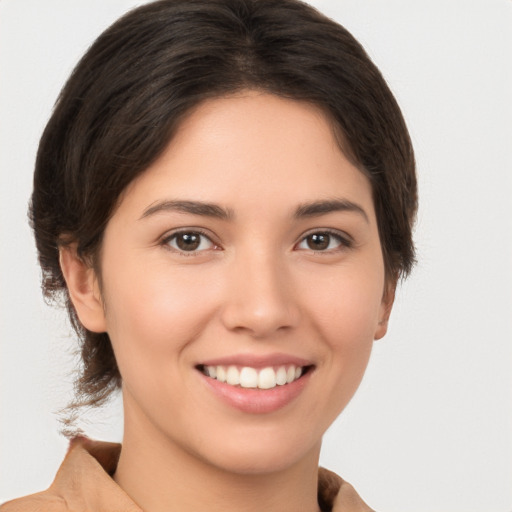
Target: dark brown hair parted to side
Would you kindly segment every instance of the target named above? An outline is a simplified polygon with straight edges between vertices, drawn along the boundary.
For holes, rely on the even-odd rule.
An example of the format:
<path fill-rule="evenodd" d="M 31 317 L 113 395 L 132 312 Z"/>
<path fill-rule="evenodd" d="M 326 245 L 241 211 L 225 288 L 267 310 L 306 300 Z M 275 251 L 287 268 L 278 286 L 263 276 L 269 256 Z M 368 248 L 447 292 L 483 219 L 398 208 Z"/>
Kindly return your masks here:
<path fill-rule="evenodd" d="M 342 147 L 371 181 L 387 277 L 394 280 L 407 274 L 415 261 L 411 231 L 417 206 L 415 167 L 412 146 L 400 109 L 380 73 L 357 41 L 342 27 L 304 3 L 294 0 L 161 0 L 138 8 L 125 15 L 100 36 L 78 64 L 61 93 L 52 116 L 41 139 L 36 164 L 30 213 L 43 273 L 43 289 L 47 298 L 64 297 L 72 323 L 80 338 L 83 366 L 76 387 L 77 398 L 72 407 L 101 404 L 121 382 L 108 334 L 90 332 L 81 325 L 71 302 L 59 264 L 59 245 L 74 243 L 80 256 L 95 264 L 105 227 L 124 189 L 158 157 L 172 138 L 184 116 L 202 101 L 248 89 L 259 90 L 317 105 L 330 117 L 343 140 Z"/>

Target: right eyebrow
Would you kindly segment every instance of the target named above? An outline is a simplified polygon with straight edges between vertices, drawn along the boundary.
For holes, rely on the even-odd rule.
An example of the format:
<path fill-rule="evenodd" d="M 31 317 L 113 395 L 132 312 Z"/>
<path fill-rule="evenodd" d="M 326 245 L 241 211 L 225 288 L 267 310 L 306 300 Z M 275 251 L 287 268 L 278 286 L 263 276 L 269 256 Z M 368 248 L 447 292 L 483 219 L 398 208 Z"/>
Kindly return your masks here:
<path fill-rule="evenodd" d="M 295 216 L 297 218 L 312 217 L 319 217 L 336 211 L 349 212 L 353 212 L 359 215 L 369 224 L 369 217 L 363 207 L 358 204 L 343 198 L 332 198 L 334 199 L 316 201 L 309 203 L 302 204 L 296 209 Z"/>
<path fill-rule="evenodd" d="M 216 204 L 198 201 L 180 200 L 165 200 L 154 203 L 145 209 L 139 220 L 143 219 L 161 212 L 176 212 L 211 217 L 223 220 L 229 220 L 233 218 L 233 213 L 230 209 L 225 209 Z"/>

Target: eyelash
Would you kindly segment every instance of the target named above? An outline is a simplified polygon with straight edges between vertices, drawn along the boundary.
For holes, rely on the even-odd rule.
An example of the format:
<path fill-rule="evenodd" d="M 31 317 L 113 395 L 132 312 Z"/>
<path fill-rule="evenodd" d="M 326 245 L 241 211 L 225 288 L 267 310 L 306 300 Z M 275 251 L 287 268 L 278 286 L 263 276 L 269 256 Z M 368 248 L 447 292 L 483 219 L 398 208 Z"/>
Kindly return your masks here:
<path fill-rule="evenodd" d="M 166 249 L 177 253 L 183 256 L 188 257 L 192 257 L 197 256 L 206 250 L 210 250 L 208 249 L 187 251 L 179 248 L 180 247 L 173 247 L 170 245 L 173 240 L 177 239 L 178 236 L 183 235 L 197 235 L 202 238 L 208 240 L 212 245 L 212 249 L 216 250 L 220 247 L 212 239 L 211 235 L 200 229 L 195 228 L 193 229 L 183 229 L 172 233 L 164 237 L 161 241 L 161 245 L 165 247 Z"/>
<path fill-rule="evenodd" d="M 174 232 L 163 238 L 160 242 L 162 246 L 183 256 L 188 257 L 196 256 L 208 250 L 217 250 L 221 247 L 213 241 L 211 235 L 200 229 L 184 229 Z M 323 250 L 319 250 L 308 248 L 298 250 L 308 250 L 318 254 L 330 254 L 335 253 L 352 248 L 354 244 L 350 237 L 337 231 L 329 229 L 316 229 L 316 230 L 306 233 L 294 247 L 296 248 L 301 244 L 307 241 L 308 238 L 317 235 L 323 235 L 336 239 L 339 243 L 339 247 Z M 199 250 L 195 249 L 188 251 L 169 245 L 181 235 L 197 235 L 201 238 L 207 239 L 212 246 L 211 248 Z"/>
<path fill-rule="evenodd" d="M 315 230 L 305 234 L 296 246 L 301 244 L 306 241 L 310 237 L 316 235 L 326 235 L 337 240 L 339 242 L 339 246 L 333 249 L 321 250 L 317 250 L 309 248 L 303 250 L 308 250 L 312 251 L 317 254 L 330 254 L 335 253 L 348 249 L 352 248 L 354 244 L 352 239 L 347 235 L 334 230 L 328 229 L 315 229 Z"/>

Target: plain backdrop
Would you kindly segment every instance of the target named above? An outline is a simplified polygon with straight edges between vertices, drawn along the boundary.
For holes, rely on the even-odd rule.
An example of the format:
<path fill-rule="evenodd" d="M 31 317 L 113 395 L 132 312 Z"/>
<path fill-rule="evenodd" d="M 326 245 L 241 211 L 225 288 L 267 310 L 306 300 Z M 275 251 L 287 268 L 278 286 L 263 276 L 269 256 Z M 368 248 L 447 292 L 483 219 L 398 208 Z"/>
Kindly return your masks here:
<path fill-rule="evenodd" d="M 414 512 L 512 512 L 512 0 L 314 0 L 312 4 L 347 27 L 365 47 L 387 79 L 404 112 L 416 148 L 420 189 L 420 206 L 416 235 L 419 263 L 410 279 L 399 290 L 388 336 L 376 344 L 367 374 L 354 400 L 325 436 L 321 463 L 349 480 L 370 505 L 380 511 Z M 46 306 L 41 298 L 35 250 L 26 215 L 37 143 L 56 97 L 74 64 L 101 31 L 128 9 L 143 2 L 132 0 L 0 0 L 0 437 L 0 502 L 48 487 L 66 451 L 67 441 L 59 435 L 58 410 L 65 406 L 72 393 L 74 339 L 63 312 Z M 120 441 L 122 436 L 120 400 L 114 400 L 106 413 L 95 413 L 82 425 L 91 437 Z"/>

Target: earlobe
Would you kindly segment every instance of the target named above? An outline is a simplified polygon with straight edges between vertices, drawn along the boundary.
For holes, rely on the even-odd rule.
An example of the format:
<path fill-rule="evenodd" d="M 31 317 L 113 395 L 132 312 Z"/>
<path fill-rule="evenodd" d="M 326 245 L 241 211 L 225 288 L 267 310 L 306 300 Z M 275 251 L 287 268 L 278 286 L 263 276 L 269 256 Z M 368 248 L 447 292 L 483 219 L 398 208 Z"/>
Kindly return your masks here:
<path fill-rule="evenodd" d="M 62 272 L 67 285 L 70 297 L 80 321 L 83 326 L 90 331 L 95 332 L 106 332 L 106 322 L 97 275 L 92 266 L 79 257 L 76 250 L 76 245 L 72 244 L 59 249 L 59 259 Z"/>
<path fill-rule="evenodd" d="M 381 304 L 380 309 L 379 321 L 374 335 L 374 339 L 378 340 L 384 337 L 387 332 L 389 320 L 394 302 L 396 286 L 396 281 L 386 283 L 386 287 L 383 295 Z"/>

